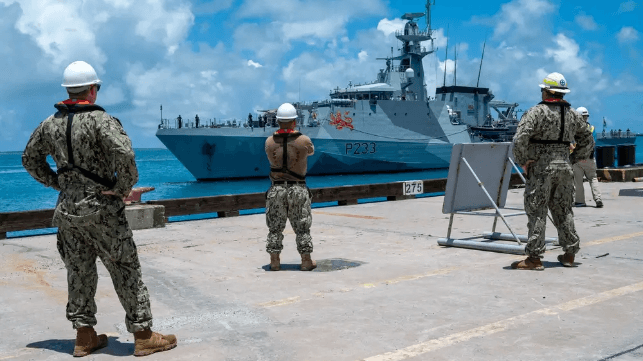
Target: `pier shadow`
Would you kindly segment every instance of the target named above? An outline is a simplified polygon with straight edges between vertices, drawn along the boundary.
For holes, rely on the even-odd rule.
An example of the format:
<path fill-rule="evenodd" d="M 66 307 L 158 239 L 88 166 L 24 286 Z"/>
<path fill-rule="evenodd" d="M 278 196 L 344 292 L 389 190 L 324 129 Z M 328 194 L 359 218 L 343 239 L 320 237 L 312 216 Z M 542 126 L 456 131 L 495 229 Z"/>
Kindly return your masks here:
<path fill-rule="evenodd" d="M 328 272 L 352 268 L 357 267 L 365 263 L 360 261 L 350 260 L 339 258 L 332 259 L 328 259 L 316 260 L 317 267 L 310 272 Z M 300 264 L 286 264 L 282 263 L 279 271 L 301 271 Z M 269 263 L 262 267 L 265 271 L 271 272 Z"/>
<path fill-rule="evenodd" d="M 72 355 L 75 344 L 75 339 L 51 339 L 49 340 L 38 341 L 26 345 L 27 348 L 50 350 L 65 354 Z M 123 343 L 119 341 L 117 337 L 108 337 L 108 346 L 104 348 L 92 352 L 92 354 L 103 354 L 121 357 L 132 356 L 134 351 L 134 343 Z"/>

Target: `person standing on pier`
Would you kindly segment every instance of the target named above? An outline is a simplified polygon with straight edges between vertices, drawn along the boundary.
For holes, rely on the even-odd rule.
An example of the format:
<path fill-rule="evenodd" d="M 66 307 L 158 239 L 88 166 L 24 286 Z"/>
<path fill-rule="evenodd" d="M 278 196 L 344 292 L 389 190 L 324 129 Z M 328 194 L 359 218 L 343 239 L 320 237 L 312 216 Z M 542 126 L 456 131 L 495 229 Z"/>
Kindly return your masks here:
<path fill-rule="evenodd" d="M 173 348 L 177 345 L 176 336 L 151 332 L 152 318 L 148 291 L 142 279 L 141 269 L 132 232 L 126 219 L 124 199 L 129 195 L 139 177 L 130 140 L 118 119 L 111 116 L 95 103 L 101 82 L 92 66 L 80 60 L 70 64 L 64 71 L 62 86 L 66 88 L 70 99 L 55 104 L 56 112 L 41 123 L 32 134 L 22 156 L 23 166 L 37 181 L 60 192 L 53 218 L 53 225 L 58 227 L 57 247 L 67 270 L 68 294 L 66 314 L 77 334 L 73 355 L 77 357 L 88 355 L 96 350 L 107 346 L 108 338 L 95 332 L 97 306 L 95 301 L 98 279 L 96 260 L 98 256 L 111 276 L 115 290 L 126 313 L 125 323 L 128 331 L 134 333 L 135 343 L 134 356 L 143 356 Z M 57 172 L 53 171 L 46 161 L 50 154 L 57 165 Z"/>
<path fill-rule="evenodd" d="M 585 199 L 585 194 L 583 182 L 583 177 L 587 178 L 591 189 L 593 198 L 597 208 L 603 208 L 602 196 L 598 186 L 598 182 L 596 170 L 597 168 L 594 156 L 594 147 L 589 154 L 589 158 L 581 159 L 577 156 L 576 152 L 572 153 L 571 159 L 575 182 L 575 207 L 582 207 L 586 206 Z M 576 110 L 583 118 L 591 132 L 593 133 L 594 127 L 588 122 L 589 114 L 588 110 L 584 107 L 580 107 Z"/>
<path fill-rule="evenodd" d="M 548 209 L 551 211 L 553 222 L 558 232 L 558 240 L 565 253 L 558 256 L 558 260 L 566 267 L 573 267 L 575 255 L 580 248 L 580 239 L 575 229 L 572 208 L 574 200 L 574 177 L 570 161 L 570 144 L 576 142 L 575 152 L 580 159 L 587 159 L 594 145 L 592 134 L 583 118 L 563 99 L 564 95 L 570 92 L 565 79 L 561 73 L 550 73 L 541 84 L 542 102 L 525 112 L 520 122 L 513 140 L 514 145 L 513 154 L 516 161 L 524 169 L 527 179 L 524 195 L 524 205 L 528 220 L 528 241 L 525 252 L 528 256 L 525 260 L 514 262 L 511 266 L 515 269 L 544 270 L 541 260 L 545 251 L 545 231 Z"/>
<path fill-rule="evenodd" d="M 270 177 L 272 184 L 266 195 L 266 222 L 269 229 L 267 240 L 266 249 L 271 258 L 270 265 L 271 270 L 276 271 L 280 269 L 280 253 L 283 248 L 283 233 L 288 219 L 296 235 L 297 249 L 301 256 L 301 271 L 310 271 L 316 267 L 316 263 L 311 258 L 313 247 L 310 231 L 312 222 L 311 203 L 311 195 L 305 181 L 307 169 L 307 157 L 314 154 L 314 147 L 310 138 L 295 130 L 297 115 L 297 111 L 291 103 L 284 103 L 278 108 L 276 117 L 280 128 L 265 141 L 265 149 L 271 168 Z"/>

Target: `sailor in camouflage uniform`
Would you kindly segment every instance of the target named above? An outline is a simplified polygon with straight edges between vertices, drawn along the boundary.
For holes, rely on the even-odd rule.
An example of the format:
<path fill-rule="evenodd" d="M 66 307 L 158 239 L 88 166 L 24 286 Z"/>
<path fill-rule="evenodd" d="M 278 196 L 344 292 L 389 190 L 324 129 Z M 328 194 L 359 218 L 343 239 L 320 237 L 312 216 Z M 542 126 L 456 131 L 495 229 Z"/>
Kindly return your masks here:
<path fill-rule="evenodd" d="M 527 180 L 524 196 L 524 204 L 528 219 L 528 241 L 526 248 L 527 259 L 512 264 L 512 268 L 544 270 L 541 259 L 545 251 L 545 231 L 548 208 L 551 212 L 553 222 L 558 232 L 559 243 L 565 252 L 557 258 L 565 266 L 572 268 L 575 254 L 579 251 L 580 240 L 574 226 L 572 206 L 574 201 L 574 177 L 570 162 L 570 144 L 575 141 L 576 145 L 575 151 L 580 158 L 586 158 L 593 148 L 594 140 L 583 118 L 562 97 L 569 92 L 565 78 L 560 73 L 550 73 L 540 85 L 542 93 L 542 102 L 531 108 L 523 115 L 513 140 L 514 144 L 513 152 L 515 159 L 525 171 Z"/>
<path fill-rule="evenodd" d="M 280 269 L 280 253 L 283 248 L 283 233 L 288 219 L 296 235 L 297 249 L 301 256 L 301 271 L 308 271 L 316 268 L 316 263 L 311 258 L 310 254 L 313 250 L 312 238 L 310 232 L 312 221 L 310 192 L 305 183 L 305 177 L 307 169 L 307 157 L 314 153 L 314 147 L 310 138 L 295 130 L 297 114 L 296 109 L 289 103 L 284 103 L 278 109 L 276 118 L 281 128 L 265 141 L 265 150 L 271 166 L 270 177 L 272 184 L 266 195 L 266 222 L 269 229 L 266 248 L 271 257 L 270 270 L 276 271 Z"/>
<path fill-rule="evenodd" d="M 78 332 L 73 356 L 84 356 L 107 345 L 107 335 L 97 335 L 93 328 L 97 321 L 95 315 L 97 311 L 95 300 L 98 278 L 96 259 L 100 258 L 110 274 L 117 294 L 126 314 L 125 323 L 129 332 L 135 334 L 135 356 L 142 356 L 171 349 L 177 345 L 176 337 L 151 332 L 152 318 L 148 291 L 142 280 L 141 268 L 131 230 L 126 219 L 124 199 L 138 180 L 138 173 L 130 140 L 118 119 L 107 114 L 103 108 L 94 104 L 100 87 L 100 81 L 91 65 L 78 60 L 65 68 L 63 85 L 71 98 L 55 105 L 57 112 L 41 123 L 33 133 L 22 155 L 23 166 L 37 181 L 60 192 L 52 224 L 58 227 L 57 247 L 67 270 L 68 289 L 67 318 Z M 50 154 L 57 166 L 57 172 L 52 171 L 46 159 Z"/>

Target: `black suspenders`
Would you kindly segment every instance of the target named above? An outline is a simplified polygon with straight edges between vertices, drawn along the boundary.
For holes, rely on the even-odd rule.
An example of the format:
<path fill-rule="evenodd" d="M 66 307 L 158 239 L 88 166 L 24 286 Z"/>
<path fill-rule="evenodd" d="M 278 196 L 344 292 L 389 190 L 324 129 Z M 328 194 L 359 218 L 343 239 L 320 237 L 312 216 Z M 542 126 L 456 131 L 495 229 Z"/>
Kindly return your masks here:
<path fill-rule="evenodd" d="M 302 134 L 295 134 L 291 135 L 287 133 L 283 134 L 277 134 L 273 136 L 276 137 L 278 136 L 282 138 L 283 155 L 282 158 L 282 168 L 272 168 L 271 166 L 271 171 L 276 172 L 286 173 L 300 180 L 305 180 L 305 176 L 303 176 L 288 169 L 288 151 L 287 145 L 289 138 L 295 139 Z"/>
<path fill-rule="evenodd" d="M 74 170 L 78 171 L 84 176 L 89 179 L 110 189 L 113 188 L 117 181 L 104 178 L 98 175 L 78 166 L 74 164 L 74 160 L 72 143 L 71 139 L 72 127 L 74 112 L 70 110 L 68 114 L 67 124 L 66 131 L 67 155 L 67 165 L 57 170 L 57 174 L 60 175 L 67 172 Z M 96 110 L 95 108 L 90 110 Z"/>
<path fill-rule="evenodd" d="M 563 141 L 564 134 L 565 128 L 565 117 L 566 109 L 570 105 L 566 103 L 552 104 L 544 101 L 538 104 L 559 105 L 560 109 L 561 123 L 560 129 L 559 136 L 557 140 L 548 140 L 531 138 L 530 141 L 531 143 L 544 144 L 560 144 L 569 145 L 570 142 Z"/>

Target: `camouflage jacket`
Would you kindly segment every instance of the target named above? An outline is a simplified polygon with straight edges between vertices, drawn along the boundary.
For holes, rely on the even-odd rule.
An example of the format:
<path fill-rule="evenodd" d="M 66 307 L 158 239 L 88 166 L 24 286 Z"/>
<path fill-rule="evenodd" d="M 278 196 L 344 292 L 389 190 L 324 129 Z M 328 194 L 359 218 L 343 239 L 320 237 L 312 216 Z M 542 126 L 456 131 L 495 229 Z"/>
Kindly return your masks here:
<path fill-rule="evenodd" d="M 96 191 L 111 190 L 119 196 L 126 197 L 138 180 L 138 174 L 131 142 L 117 118 L 111 116 L 98 106 L 87 104 L 73 104 L 66 101 L 56 104 L 57 112 L 42 122 L 33 133 L 22 155 L 23 166 L 35 179 L 46 186 L 62 191 L 72 191 L 80 185 L 87 189 Z M 111 180 L 114 184 L 111 188 L 93 181 L 77 171 L 70 171 L 58 174 L 52 170 L 46 160 L 47 156 L 51 155 L 59 170 L 69 165 L 67 136 L 68 114 L 74 112 L 71 133 L 71 144 L 73 164 L 102 178 Z"/>
<path fill-rule="evenodd" d="M 588 158 L 594 146 L 594 140 L 590 131 L 581 115 L 574 110 L 567 102 L 563 101 L 545 101 L 529 109 L 522 117 L 513 140 L 514 145 L 513 150 L 514 158 L 519 165 L 524 165 L 530 160 L 548 163 L 570 163 L 569 143 L 576 142 L 576 147 L 574 151 L 578 157 Z M 561 105 L 564 106 L 564 122 L 561 121 Z"/>

